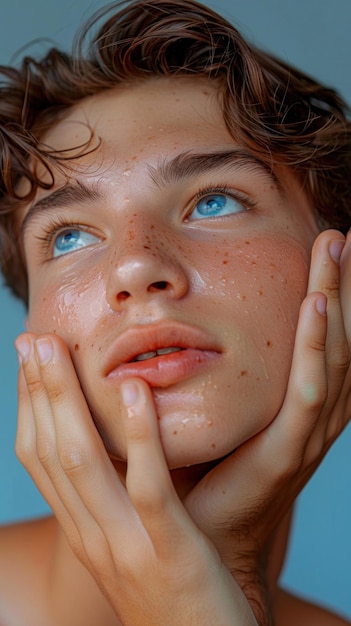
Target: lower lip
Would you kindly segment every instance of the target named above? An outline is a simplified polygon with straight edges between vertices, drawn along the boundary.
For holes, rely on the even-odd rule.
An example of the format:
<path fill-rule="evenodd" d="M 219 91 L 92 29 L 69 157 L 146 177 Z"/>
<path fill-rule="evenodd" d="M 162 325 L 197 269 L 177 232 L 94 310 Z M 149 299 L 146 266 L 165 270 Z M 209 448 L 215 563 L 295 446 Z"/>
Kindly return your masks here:
<path fill-rule="evenodd" d="M 197 374 L 206 369 L 220 356 L 217 352 L 194 349 L 190 348 L 175 352 L 165 355 L 159 356 L 143 361 L 139 361 L 121 365 L 117 368 L 109 373 L 108 378 L 114 381 L 120 381 L 128 377 L 136 377 L 141 378 L 147 382 L 151 387 L 159 388 L 168 387 Z"/>

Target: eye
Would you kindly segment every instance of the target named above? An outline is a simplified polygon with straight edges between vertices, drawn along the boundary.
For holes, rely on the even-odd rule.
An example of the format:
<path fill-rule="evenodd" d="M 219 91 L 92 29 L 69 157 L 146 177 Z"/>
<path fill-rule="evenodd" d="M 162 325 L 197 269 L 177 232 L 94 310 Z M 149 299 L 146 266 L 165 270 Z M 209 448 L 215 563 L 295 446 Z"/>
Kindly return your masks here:
<path fill-rule="evenodd" d="M 220 217 L 245 211 L 247 210 L 243 202 L 228 194 L 222 193 L 210 193 L 200 198 L 188 218 L 190 220 L 200 219 L 212 217 Z"/>
<path fill-rule="evenodd" d="M 90 245 L 99 241 L 99 238 L 91 233 L 77 228 L 67 228 L 59 233 L 54 240 L 53 245 L 53 257 L 58 257 Z"/>

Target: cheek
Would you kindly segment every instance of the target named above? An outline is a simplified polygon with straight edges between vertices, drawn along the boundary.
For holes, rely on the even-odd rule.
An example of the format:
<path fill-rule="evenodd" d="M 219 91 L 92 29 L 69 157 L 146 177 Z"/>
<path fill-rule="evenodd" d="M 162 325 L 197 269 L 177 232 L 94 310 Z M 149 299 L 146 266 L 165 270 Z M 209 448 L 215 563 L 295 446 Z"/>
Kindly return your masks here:
<path fill-rule="evenodd" d="M 96 325 L 97 321 L 102 315 L 106 304 L 106 300 L 101 277 L 97 276 L 92 277 L 86 276 L 84 282 L 80 279 L 71 276 L 64 281 L 61 281 L 59 285 L 53 281 L 46 285 L 42 285 L 32 296 L 30 302 L 28 320 L 28 329 L 36 333 L 52 333 L 60 335 L 70 347 L 90 335 Z"/>
<path fill-rule="evenodd" d="M 232 341 L 235 332 L 237 348 L 248 355 L 248 368 L 244 368 L 246 375 L 251 375 L 250 380 L 257 384 L 260 369 L 262 379 L 275 381 L 279 398 L 288 375 L 300 305 L 305 296 L 308 278 L 309 252 L 308 248 L 303 247 L 295 240 L 280 236 L 270 235 L 263 238 L 258 237 L 222 250 L 219 256 L 221 263 L 217 263 L 217 275 L 213 270 L 212 277 L 207 276 L 208 290 L 212 295 L 211 302 L 218 312 L 218 323 L 224 311 L 227 328 L 232 330 Z M 218 265 L 222 267 L 218 273 Z"/>
<path fill-rule="evenodd" d="M 236 311 L 240 302 L 241 314 L 246 315 L 256 311 L 264 321 L 269 323 L 283 307 L 285 316 L 291 308 L 291 316 L 295 317 L 306 291 L 310 253 L 310 245 L 302 246 L 297 239 L 277 234 L 264 233 L 263 235 L 236 242 L 229 239 L 221 242 L 221 246 L 209 245 L 206 250 L 206 261 L 203 268 L 199 262 L 199 255 L 203 258 L 203 249 L 199 246 L 199 254 L 196 256 L 196 242 L 193 247 L 195 255 L 187 254 L 188 262 L 196 268 L 205 292 L 213 302 L 221 303 L 224 309 Z"/>

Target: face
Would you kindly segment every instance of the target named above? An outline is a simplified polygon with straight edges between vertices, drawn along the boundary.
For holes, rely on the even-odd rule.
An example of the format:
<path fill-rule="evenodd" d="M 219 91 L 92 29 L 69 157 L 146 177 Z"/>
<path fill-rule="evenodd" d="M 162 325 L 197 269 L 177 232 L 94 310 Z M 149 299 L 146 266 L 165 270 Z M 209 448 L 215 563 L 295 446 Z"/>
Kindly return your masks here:
<path fill-rule="evenodd" d="M 317 229 L 311 208 L 292 175 L 282 168 L 272 173 L 269 167 L 237 143 L 227 131 L 217 100 L 215 87 L 199 80 L 162 78 L 127 88 L 116 88 L 83 101 L 45 135 L 45 142 L 56 149 L 72 149 L 88 140 L 90 127 L 94 132 L 96 150 L 80 157 L 78 148 L 70 170 L 57 172 L 54 190 L 40 192 L 32 206 L 25 209 L 23 232 L 30 287 L 29 328 L 36 333 L 57 332 L 67 343 L 95 422 L 111 456 L 125 460 L 125 442 L 119 411 L 119 386 L 122 379 L 135 375 L 147 381 L 153 391 L 164 448 L 170 467 L 181 467 L 220 458 L 260 431 L 275 417 L 281 405 L 288 377 L 299 306 L 305 292 L 310 251 Z"/>

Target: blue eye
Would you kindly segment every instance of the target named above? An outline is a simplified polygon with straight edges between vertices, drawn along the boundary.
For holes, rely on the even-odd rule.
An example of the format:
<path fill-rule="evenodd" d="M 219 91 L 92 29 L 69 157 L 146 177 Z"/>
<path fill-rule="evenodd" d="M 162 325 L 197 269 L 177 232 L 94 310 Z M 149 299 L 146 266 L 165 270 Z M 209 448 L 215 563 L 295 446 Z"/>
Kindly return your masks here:
<path fill-rule="evenodd" d="M 197 203 L 194 209 L 191 213 L 188 219 L 190 220 L 207 218 L 208 217 L 221 217 L 225 215 L 238 213 L 246 210 L 244 205 L 233 197 L 220 193 L 212 193 L 214 194 L 209 194 L 201 198 Z"/>
<path fill-rule="evenodd" d="M 68 253 L 73 252 L 79 249 L 90 245 L 99 241 L 98 237 L 86 231 L 75 228 L 71 228 L 61 231 L 54 241 L 53 250 L 53 257 L 58 257 Z"/>

